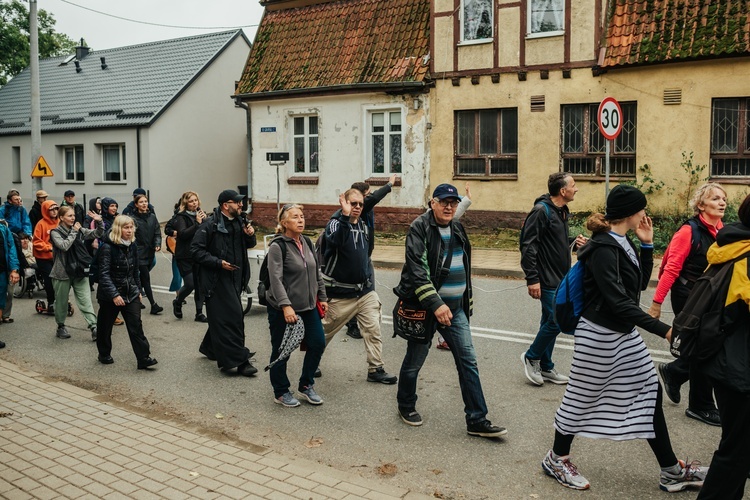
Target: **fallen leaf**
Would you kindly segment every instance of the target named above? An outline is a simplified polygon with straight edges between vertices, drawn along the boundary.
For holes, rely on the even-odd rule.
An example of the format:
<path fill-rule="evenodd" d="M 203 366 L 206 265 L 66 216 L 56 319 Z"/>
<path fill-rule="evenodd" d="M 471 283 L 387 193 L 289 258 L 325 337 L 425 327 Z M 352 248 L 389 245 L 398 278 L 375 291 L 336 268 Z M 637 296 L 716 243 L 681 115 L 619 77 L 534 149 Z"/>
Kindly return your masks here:
<path fill-rule="evenodd" d="M 198 472 L 192 471 L 188 474 L 193 477 L 198 477 L 200 474 Z"/>
<path fill-rule="evenodd" d="M 324 440 L 322 438 L 313 436 L 312 438 L 305 443 L 305 446 L 309 448 L 319 447 L 323 444 Z"/>
<path fill-rule="evenodd" d="M 537 499 L 539 498 L 539 494 L 529 494 L 530 498 Z"/>
<path fill-rule="evenodd" d="M 376 470 L 380 475 L 391 476 L 395 475 L 397 471 L 397 466 L 392 463 L 385 463 L 378 466 Z"/>
<path fill-rule="evenodd" d="M 433 494 L 433 497 L 442 499 L 445 498 L 443 494 L 441 492 L 437 491 L 436 490 Z"/>
<path fill-rule="evenodd" d="M 9 417 L 13 415 L 13 412 L 0 412 L 0 418 L 2 418 Z"/>
<path fill-rule="evenodd" d="M 438 475 L 442 473 L 443 471 L 439 469 L 433 469 L 430 471 L 436 475 Z"/>
<path fill-rule="evenodd" d="M 215 418 L 219 419 L 223 419 L 224 417 L 224 415 L 220 413 L 217 413 L 215 416 Z"/>

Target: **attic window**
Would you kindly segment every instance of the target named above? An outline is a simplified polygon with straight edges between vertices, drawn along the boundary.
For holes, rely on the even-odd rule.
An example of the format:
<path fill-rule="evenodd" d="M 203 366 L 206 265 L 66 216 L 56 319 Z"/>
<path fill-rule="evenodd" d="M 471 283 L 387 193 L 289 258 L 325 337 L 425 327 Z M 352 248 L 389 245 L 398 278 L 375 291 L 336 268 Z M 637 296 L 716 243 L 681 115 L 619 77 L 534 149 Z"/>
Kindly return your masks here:
<path fill-rule="evenodd" d="M 70 62 L 76 58 L 75 54 L 68 56 L 64 61 L 60 63 L 60 66 L 66 65 Z"/>
<path fill-rule="evenodd" d="M 663 94 L 663 105 L 680 105 L 682 101 L 682 89 L 664 89 Z"/>
<path fill-rule="evenodd" d="M 545 95 L 534 95 L 536 96 L 531 96 L 530 100 L 531 112 L 545 112 Z"/>

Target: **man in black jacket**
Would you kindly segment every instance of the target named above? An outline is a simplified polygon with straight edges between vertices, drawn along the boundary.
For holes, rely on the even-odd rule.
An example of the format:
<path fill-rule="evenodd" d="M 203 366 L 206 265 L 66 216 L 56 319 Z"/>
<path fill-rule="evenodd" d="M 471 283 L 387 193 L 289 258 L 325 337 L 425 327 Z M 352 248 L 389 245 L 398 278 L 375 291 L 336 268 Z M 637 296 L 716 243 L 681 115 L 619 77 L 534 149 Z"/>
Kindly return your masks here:
<path fill-rule="evenodd" d="M 66 190 L 64 193 L 64 200 L 61 204 L 61 206 L 69 206 L 74 209 L 75 217 L 76 222 L 83 225 L 84 222 L 85 212 L 81 204 L 77 203 L 75 199 L 76 193 L 72 190 Z"/>
<path fill-rule="evenodd" d="M 42 219 L 41 204 L 48 199 L 48 193 L 43 190 L 39 190 L 35 193 L 36 199 L 32 207 L 29 211 L 28 215 L 31 223 L 32 232 L 38 222 Z"/>
<path fill-rule="evenodd" d="M 548 193 L 537 198 L 531 211 L 524 222 L 520 243 L 521 257 L 521 266 L 525 273 L 529 295 L 534 299 L 541 301 L 542 313 L 539 330 L 534 341 L 522 357 L 526 376 L 534 385 L 541 386 L 546 381 L 556 384 L 567 384 L 568 377 L 556 371 L 551 358 L 559 328 L 554 319 L 554 298 L 557 287 L 571 266 L 571 255 L 568 220 L 569 214 L 568 203 L 572 202 L 578 189 L 572 176 L 565 172 L 550 174 L 548 181 Z M 576 245 L 582 245 L 588 240 L 580 234 L 575 240 Z"/>
<path fill-rule="evenodd" d="M 242 218 L 243 196 L 232 190 L 224 190 L 218 197 L 219 206 L 196 231 L 190 247 L 194 263 L 198 266 L 196 288 L 204 299 L 208 315 L 208 329 L 198 351 L 215 361 L 223 372 L 237 368 L 238 375 L 252 376 L 258 371 L 249 358 L 253 355 L 245 345 L 244 321 L 241 294 L 249 282 L 250 270 L 246 249 L 256 246 L 255 229 Z"/>
<path fill-rule="evenodd" d="M 472 341 L 469 320 L 472 308 L 471 261 L 471 245 L 461 223 L 453 219 L 460 200 L 457 189 L 449 184 L 441 184 L 435 188 L 431 201 L 431 209 L 413 221 L 408 232 L 406 242 L 406 261 L 402 270 L 400 281 L 394 292 L 401 299 L 417 300 L 422 307 L 435 316 L 439 328 L 453 355 L 458 375 L 463 401 L 468 434 L 483 437 L 499 437 L 507 433 L 505 428 L 494 426 L 486 417 L 488 412 L 479 376 L 476 354 Z M 416 391 L 418 375 L 429 352 L 431 342 L 420 343 L 409 339 L 400 372 L 397 398 L 399 415 L 406 424 L 419 427 L 423 422 L 415 407 L 417 399 Z"/>
<path fill-rule="evenodd" d="M 325 229 L 325 262 L 322 266 L 323 279 L 326 286 L 326 294 L 329 298 L 329 309 L 323 321 L 327 345 L 341 327 L 352 318 L 356 318 L 360 327 L 366 350 L 368 366 L 367 381 L 388 384 L 395 384 L 398 378 L 385 372 L 382 359 L 382 341 L 380 327 L 380 301 L 375 289 L 372 263 L 370 257 L 369 240 L 372 236 L 361 217 L 364 206 L 364 197 L 358 189 L 349 189 L 339 197 L 341 209 L 332 216 Z"/>

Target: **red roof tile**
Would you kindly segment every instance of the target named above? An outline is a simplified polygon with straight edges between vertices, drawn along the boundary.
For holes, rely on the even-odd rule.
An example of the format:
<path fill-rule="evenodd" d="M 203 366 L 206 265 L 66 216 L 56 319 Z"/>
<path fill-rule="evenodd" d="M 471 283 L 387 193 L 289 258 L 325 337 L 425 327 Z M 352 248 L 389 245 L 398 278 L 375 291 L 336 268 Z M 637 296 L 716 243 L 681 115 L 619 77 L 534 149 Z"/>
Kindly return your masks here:
<path fill-rule="evenodd" d="M 603 67 L 647 64 L 746 55 L 750 55 L 750 2 L 746 0 L 615 0 L 614 10 L 608 26 Z"/>
<path fill-rule="evenodd" d="M 429 33 L 430 0 L 343 0 L 299 8 L 272 11 L 266 10 L 237 90 L 237 94 L 244 94 L 348 85 L 408 82 L 423 82 L 428 76 Z"/>

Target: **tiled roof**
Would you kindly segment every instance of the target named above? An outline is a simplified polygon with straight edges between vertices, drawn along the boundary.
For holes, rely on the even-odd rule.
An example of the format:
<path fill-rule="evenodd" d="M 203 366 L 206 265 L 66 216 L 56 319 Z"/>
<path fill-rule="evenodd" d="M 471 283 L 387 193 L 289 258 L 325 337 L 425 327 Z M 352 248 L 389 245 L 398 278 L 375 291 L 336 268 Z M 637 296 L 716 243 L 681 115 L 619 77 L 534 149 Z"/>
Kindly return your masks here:
<path fill-rule="evenodd" d="M 750 2 L 743 0 L 615 0 L 614 10 L 608 25 L 605 54 L 601 66 L 608 67 L 727 57 L 741 55 L 750 55 Z"/>
<path fill-rule="evenodd" d="M 247 94 L 350 85 L 426 81 L 429 61 L 429 30 L 430 0 L 342 0 L 334 2 L 293 9 L 266 11 L 255 40 L 236 94 Z"/>
<path fill-rule="evenodd" d="M 97 128 L 147 125 L 153 122 L 166 107 L 238 36 L 243 36 L 240 30 L 228 31 L 90 52 L 79 62 L 81 71 L 77 73 L 73 60 L 64 65 L 65 57 L 50 58 L 40 60 L 41 123 L 43 132 Z M 30 133 L 30 74 L 28 67 L 0 89 L 0 135 Z M 101 68 L 100 57 L 105 57 L 106 69 Z"/>

